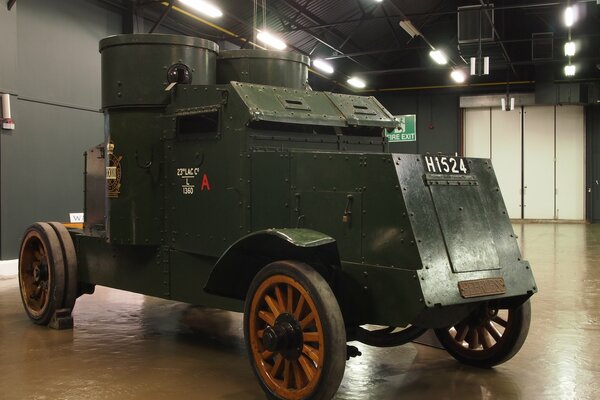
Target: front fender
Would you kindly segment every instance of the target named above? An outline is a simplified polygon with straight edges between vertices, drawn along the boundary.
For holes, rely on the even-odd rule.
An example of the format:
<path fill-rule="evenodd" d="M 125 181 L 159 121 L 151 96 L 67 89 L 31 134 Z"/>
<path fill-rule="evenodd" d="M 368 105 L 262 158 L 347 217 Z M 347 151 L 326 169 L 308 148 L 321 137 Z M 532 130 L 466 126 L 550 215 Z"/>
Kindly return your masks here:
<path fill-rule="evenodd" d="M 278 260 L 295 260 L 304 262 L 315 268 L 328 279 L 328 275 L 340 266 L 340 262 L 336 240 L 316 230 L 286 228 L 284 229 L 269 229 L 252 233 L 238 240 L 226 250 L 214 266 L 205 288 L 207 292 L 218 295 L 240 299 L 245 299 L 248 288 L 252 280 L 258 271 L 268 264 Z"/>

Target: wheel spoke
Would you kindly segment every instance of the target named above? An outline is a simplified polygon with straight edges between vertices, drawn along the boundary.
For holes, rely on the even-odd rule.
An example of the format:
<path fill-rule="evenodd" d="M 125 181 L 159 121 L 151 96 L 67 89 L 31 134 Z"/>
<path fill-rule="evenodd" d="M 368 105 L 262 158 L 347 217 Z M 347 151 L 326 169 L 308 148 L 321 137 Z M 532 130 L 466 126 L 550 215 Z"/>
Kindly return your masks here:
<path fill-rule="evenodd" d="M 309 324 L 315 320 L 314 314 L 311 311 L 301 322 L 300 320 L 300 325 L 303 331 Z"/>
<path fill-rule="evenodd" d="M 277 299 L 278 307 L 280 311 L 281 312 L 285 312 L 285 305 L 286 303 L 283 297 L 283 295 L 279 285 L 275 287 L 275 294 Z"/>
<path fill-rule="evenodd" d="M 267 295 L 266 295 L 264 299 L 272 313 L 273 313 L 275 318 L 277 318 L 281 313 L 281 312 L 278 306 L 275 301 L 271 296 Z"/>
<path fill-rule="evenodd" d="M 275 361 L 273 366 L 271 369 L 270 374 L 273 378 L 277 378 L 276 377 L 280 371 L 282 365 L 284 360 L 283 356 L 282 356 L 278 354 L 275 358 Z"/>
<path fill-rule="evenodd" d="M 296 389 L 300 389 L 305 386 L 304 385 L 304 380 L 302 374 L 301 369 L 298 362 L 294 361 L 292 363 L 295 385 Z"/>
<path fill-rule="evenodd" d="M 485 326 L 485 328 L 494 339 L 496 342 L 500 341 L 501 337 L 502 337 L 500 333 L 498 331 L 492 324 L 492 323 L 488 321 Z"/>
<path fill-rule="evenodd" d="M 493 346 L 489 333 L 486 331 L 484 327 L 479 327 L 477 330 L 483 349 L 488 349 Z"/>
<path fill-rule="evenodd" d="M 471 328 L 468 340 L 467 340 L 469 344 L 469 349 L 477 349 L 479 346 L 479 337 L 477 329 L 473 328 Z"/>
<path fill-rule="evenodd" d="M 268 324 L 270 326 L 274 326 L 275 324 L 276 317 L 272 314 L 266 311 L 261 310 L 258 314 L 258 317 Z"/>
<path fill-rule="evenodd" d="M 462 343 L 465 339 L 469 331 L 469 327 L 467 324 L 461 323 L 455 327 L 456 331 L 455 340 L 458 342 Z"/>
<path fill-rule="evenodd" d="M 257 333 L 257 337 L 261 339 L 263 338 L 264 334 L 264 330 L 258 330 Z"/>
<path fill-rule="evenodd" d="M 273 357 L 274 353 L 267 350 L 266 350 L 261 353 L 261 358 L 262 356 L 263 360 L 266 360 Z"/>
<path fill-rule="evenodd" d="M 319 342 L 319 333 L 317 332 L 304 332 L 303 335 L 304 342 Z"/>
<path fill-rule="evenodd" d="M 31 299 L 35 299 L 36 300 L 40 298 L 43 292 L 43 288 L 41 283 L 40 285 L 38 285 L 30 296 Z"/>
<path fill-rule="evenodd" d="M 286 389 L 290 387 L 290 377 L 291 371 L 290 364 L 291 364 L 289 360 L 285 360 L 284 364 L 283 381 L 283 385 Z"/>
<path fill-rule="evenodd" d="M 288 285 L 287 288 L 287 303 L 286 312 L 291 313 L 293 313 L 293 287 L 290 285 Z"/>
<path fill-rule="evenodd" d="M 305 301 L 304 297 L 301 294 L 298 303 L 294 312 L 294 318 L 297 320 L 299 320 Z"/>
<path fill-rule="evenodd" d="M 308 381 L 312 381 L 312 380 L 316 373 L 316 369 L 312 363 L 306 356 L 302 355 L 301 355 L 298 360 L 305 374 L 308 379 Z"/>
<path fill-rule="evenodd" d="M 494 322 L 505 328 L 506 328 L 508 324 L 506 320 L 502 319 L 501 317 L 497 315 L 493 319 Z"/>
<path fill-rule="evenodd" d="M 307 355 L 316 365 L 319 365 L 320 357 L 317 349 L 313 348 L 313 347 L 306 344 L 304 344 L 303 347 L 303 353 Z"/>

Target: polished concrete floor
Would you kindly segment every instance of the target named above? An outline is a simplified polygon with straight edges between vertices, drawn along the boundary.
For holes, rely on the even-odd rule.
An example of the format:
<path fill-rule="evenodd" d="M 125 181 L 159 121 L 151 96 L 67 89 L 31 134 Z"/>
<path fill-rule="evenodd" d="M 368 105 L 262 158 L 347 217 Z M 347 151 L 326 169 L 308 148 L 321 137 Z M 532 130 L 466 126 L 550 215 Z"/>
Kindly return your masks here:
<path fill-rule="evenodd" d="M 248 365 L 243 343 L 241 315 L 196 307 L 99 287 L 95 295 L 81 297 L 76 306 L 74 331 L 56 331 L 32 325 L 25 316 L 19 297 L 17 280 L 4 278 L 0 282 L 0 399 L 78 399 L 209 399 L 265 399 Z M 364 356 L 349 361 L 337 399 L 600 399 L 600 225 L 568 224 L 516 224 L 514 228 L 525 256 L 532 264 L 540 292 L 532 298 L 533 318 L 528 339 L 520 353 L 507 363 L 490 370 L 481 370 L 460 365 L 442 350 L 413 343 L 393 349 L 378 349 L 357 343 Z"/>

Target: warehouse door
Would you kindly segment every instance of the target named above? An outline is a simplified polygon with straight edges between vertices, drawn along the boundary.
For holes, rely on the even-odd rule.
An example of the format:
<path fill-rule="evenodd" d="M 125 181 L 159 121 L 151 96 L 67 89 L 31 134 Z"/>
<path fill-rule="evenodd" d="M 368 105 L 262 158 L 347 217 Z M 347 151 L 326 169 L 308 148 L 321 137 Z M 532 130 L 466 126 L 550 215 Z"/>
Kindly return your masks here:
<path fill-rule="evenodd" d="M 556 107 L 556 219 L 577 220 L 584 219 L 585 207 L 585 135 L 584 112 L 583 107 L 577 106 Z"/>
<path fill-rule="evenodd" d="M 510 218 L 577 220 L 583 220 L 585 211 L 584 202 L 585 141 L 583 108 L 579 106 L 531 106 L 505 112 L 497 108 L 464 109 L 464 132 L 465 156 L 491 158 Z"/>
<path fill-rule="evenodd" d="M 521 218 L 522 171 L 521 165 L 522 143 L 522 127 L 521 123 L 522 113 L 521 109 L 515 110 L 511 112 L 504 112 L 499 108 L 493 108 L 491 114 L 491 158 L 502 193 L 509 217 L 517 219 Z"/>
<path fill-rule="evenodd" d="M 555 119 L 553 106 L 537 106 L 535 107 L 525 107 L 523 117 L 523 128 L 524 132 L 523 141 L 523 198 L 524 202 L 523 215 L 525 219 L 555 219 L 555 183 L 554 166 L 555 148 L 554 129 Z"/>

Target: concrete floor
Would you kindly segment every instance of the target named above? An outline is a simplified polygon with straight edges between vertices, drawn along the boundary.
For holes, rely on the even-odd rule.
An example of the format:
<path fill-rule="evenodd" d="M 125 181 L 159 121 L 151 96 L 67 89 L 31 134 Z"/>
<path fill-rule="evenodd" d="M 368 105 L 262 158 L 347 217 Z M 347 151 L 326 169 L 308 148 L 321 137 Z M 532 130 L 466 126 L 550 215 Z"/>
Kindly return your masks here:
<path fill-rule="evenodd" d="M 0 282 L 0 399 L 146 399 L 265 399 L 248 365 L 243 343 L 241 315 L 196 307 L 99 287 L 95 295 L 80 297 L 74 313 L 76 327 L 71 331 L 56 331 L 32 325 L 24 314 L 19 296 L 17 280 L 4 278 Z M 357 343 L 364 356 L 348 361 L 343 383 L 335 399 L 599 399 L 600 391 L 600 225 L 568 224 L 516 224 L 515 228 L 525 257 L 532 263 L 540 292 L 532 298 L 533 318 L 528 340 L 519 354 L 512 360 L 492 370 L 480 370 L 460 365 L 442 350 L 415 344 L 389 349 L 378 349 Z"/>

